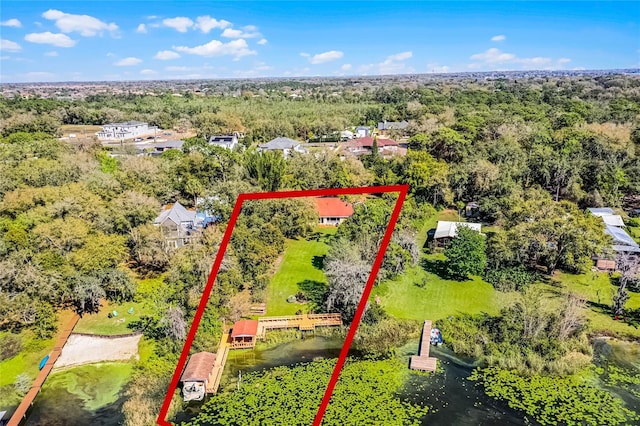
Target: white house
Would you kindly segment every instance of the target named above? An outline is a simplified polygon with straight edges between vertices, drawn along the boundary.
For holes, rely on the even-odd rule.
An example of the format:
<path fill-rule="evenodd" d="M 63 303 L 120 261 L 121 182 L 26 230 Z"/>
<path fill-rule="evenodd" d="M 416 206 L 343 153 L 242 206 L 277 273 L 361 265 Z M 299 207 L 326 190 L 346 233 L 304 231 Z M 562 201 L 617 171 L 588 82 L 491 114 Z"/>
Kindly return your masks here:
<path fill-rule="evenodd" d="M 356 128 L 356 132 L 355 137 L 357 138 L 368 137 L 370 133 L 370 131 L 369 127 L 364 126 L 360 126 Z"/>
<path fill-rule="evenodd" d="M 210 137 L 208 141 L 209 145 L 213 145 L 232 150 L 238 145 L 238 137 L 235 135 L 215 135 Z"/>
<path fill-rule="evenodd" d="M 259 145 L 258 150 L 259 152 L 270 151 L 282 151 L 284 157 L 286 160 L 292 151 L 302 153 L 308 152 L 302 147 L 300 142 L 284 137 L 279 137 L 272 140 L 265 144 Z"/>
<path fill-rule="evenodd" d="M 154 131 L 154 127 L 149 127 L 147 123 L 136 121 L 126 121 L 128 122 L 114 123 L 104 125 L 102 131 L 97 132 L 96 135 L 99 140 L 113 140 L 132 139 L 142 135 L 146 135 Z"/>

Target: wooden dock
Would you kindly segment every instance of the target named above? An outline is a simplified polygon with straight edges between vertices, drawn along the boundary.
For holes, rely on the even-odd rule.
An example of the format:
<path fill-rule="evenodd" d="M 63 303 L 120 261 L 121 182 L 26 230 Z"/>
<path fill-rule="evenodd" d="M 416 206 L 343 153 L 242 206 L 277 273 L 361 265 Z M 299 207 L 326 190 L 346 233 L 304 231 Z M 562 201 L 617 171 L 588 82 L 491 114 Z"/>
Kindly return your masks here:
<path fill-rule="evenodd" d="M 342 325 L 342 321 L 341 314 L 337 313 L 327 313 L 323 314 L 308 314 L 288 316 L 266 317 L 258 319 L 258 332 L 257 337 L 261 339 L 265 339 L 266 331 L 272 329 L 278 329 L 297 328 L 302 331 L 313 331 L 316 327 L 329 326 L 338 326 Z"/>
<path fill-rule="evenodd" d="M 422 336 L 418 352 L 418 355 L 412 356 L 410 360 L 410 369 L 425 371 L 435 371 L 437 365 L 436 363 L 437 359 L 429 356 L 432 321 L 426 320 L 423 327 Z"/>
<path fill-rule="evenodd" d="M 229 349 L 229 333 L 224 333 L 221 338 L 220 344 L 217 352 L 215 362 L 210 375 L 211 380 L 208 384 L 206 389 L 206 393 L 216 394 L 219 387 L 222 375 L 227 358 Z"/>
<path fill-rule="evenodd" d="M 327 314 L 309 314 L 289 316 L 271 317 L 266 317 L 258 319 L 258 328 L 256 337 L 264 340 L 267 330 L 276 329 L 297 328 L 303 331 L 313 331 L 315 327 L 328 326 L 338 326 L 342 325 L 342 319 L 340 313 L 331 313 Z M 250 349 L 255 347 L 255 339 L 251 342 L 232 342 L 229 332 L 227 332 L 222 335 L 214 364 L 212 368 L 206 390 L 207 394 L 214 394 L 218 391 L 229 350 L 232 349 Z"/>
<path fill-rule="evenodd" d="M 58 338 L 54 347 L 45 365 L 39 373 L 28 392 L 24 397 L 6 426 L 18 426 L 26 417 L 27 411 L 32 405 L 41 388 L 52 369 L 55 363 L 61 354 L 62 350 L 80 317 L 75 313 L 73 317 L 66 326 Z"/>

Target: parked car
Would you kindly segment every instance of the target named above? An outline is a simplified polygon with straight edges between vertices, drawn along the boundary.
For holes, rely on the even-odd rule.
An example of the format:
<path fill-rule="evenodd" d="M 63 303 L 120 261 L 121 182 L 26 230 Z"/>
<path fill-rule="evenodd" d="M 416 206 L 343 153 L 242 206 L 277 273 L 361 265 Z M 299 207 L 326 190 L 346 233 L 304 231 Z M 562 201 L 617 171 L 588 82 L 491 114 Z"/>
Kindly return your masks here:
<path fill-rule="evenodd" d="M 141 138 L 135 138 L 134 141 L 137 142 L 143 141 L 143 139 Z"/>

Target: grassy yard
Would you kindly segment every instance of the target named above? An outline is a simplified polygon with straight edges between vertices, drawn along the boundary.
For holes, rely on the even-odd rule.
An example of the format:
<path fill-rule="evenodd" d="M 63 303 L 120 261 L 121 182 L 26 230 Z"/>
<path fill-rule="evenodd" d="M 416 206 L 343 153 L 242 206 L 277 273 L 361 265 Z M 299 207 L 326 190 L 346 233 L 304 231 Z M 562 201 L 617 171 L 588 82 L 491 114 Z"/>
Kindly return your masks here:
<path fill-rule="evenodd" d="M 95 314 L 84 314 L 75 328 L 73 332 L 106 335 L 130 334 L 134 331 L 126 326 L 129 322 L 140 319 L 140 316 L 149 314 L 148 305 L 142 302 L 125 302 L 120 304 L 103 301 L 99 312 Z M 117 317 L 108 318 L 108 314 L 117 310 Z M 128 310 L 133 307 L 133 313 L 129 315 Z"/>
<path fill-rule="evenodd" d="M 594 331 L 611 331 L 625 335 L 640 337 L 640 328 L 636 328 L 622 321 L 615 321 L 610 314 L 609 309 L 616 287 L 611 284 L 607 273 L 598 273 L 590 272 L 586 274 L 579 275 L 557 272 L 553 279 L 553 282 L 562 286 L 565 292 L 573 292 L 585 298 L 591 306 L 588 312 L 588 317 L 590 321 L 590 328 Z M 640 293 L 629 292 L 630 297 L 626 305 L 626 309 L 636 309 L 640 308 Z"/>
<path fill-rule="evenodd" d="M 371 301 L 379 295 L 381 304 L 389 314 L 399 318 L 422 320 L 428 319 L 435 320 L 463 313 L 468 313 L 472 314 L 484 312 L 495 314 L 515 297 L 515 294 L 496 292 L 490 284 L 483 281 L 479 276 L 464 282 L 443 279 L 435 273 L 425 270 L 424 265 L 410 268 L 403 274 L 394 280 L 383 283 L 373 289 Z M 438 221 L 458 221 L 458 211 L 450 209 L 444 209 L 426 220 L 418 238 L 419 243 L 425 241 L 427 232 L 431 229 L 436 228 Z M 441 254 L 423 256 L 424 263 L 433 265 L 446 258 Z M 416 285 L 425 282 L 423 287 Z"/>
<path fill-rule="evenodd" d="M 311 285 L 315 283 L 326 283 L 326 278 L 321 269 L 322 258 L 328 252 L 327 238 L 336 232 L 337 228 L 332 227 L 322 228 L 318 227 L 308 239 L 288 240 L 281 264 L 268 286 L 267 293 L 267 315 L 294 315 L 298 309 L 306 310 L 307 306 L 294 303 L 289 303 L 285 300 L 291 295 L 294 295 L 301 290 L 300 283 L 307 282 Z"/>
<path fill-rule="evenodd" d="M 95 314 L 84 314 L 73 331 L 83 333 L 109 335 L 127 334 L 134 331 L 126 326 L 132 321 L 138 320 L 143 315 L 150 315 L 153 308 L 148 301 L 143 301 L 150 298 L 146 297 L 157 288 L 157 285 L 162 283 L 162 278 L 140 280 L 138 286 L 138 295 L 133 302 L 126 302 L 119 304 L 107 301 L 103 301 L 99 312 Z M 119 316 L 109 318 L 109 314 L 116 310 Z M 133 313 L 129 315 L 128 310 L 133 307 Z"/>
<path fill-rule="evenodd" d="M 401 318 L 420 320 L 436 320 L 465 313 L 474 314 L 484 312 L 495 314 L 514 299 L 516 293 L 503 293 L 495 291 L 491 284 L 485 282 L 479 277 L 474 277 L 467 281 L 461 282 L 443 279 L 434 273 L 428 272 L 421 266 L 416 266 L 409 269 L 395 280 L 385 282 L 374 288 L 372 294 L 372 301 L 379 295 L 381 304 L 388 313 L 396 317 Z M 424 257 L 432 261 L 445 259 L 443 255 L 430 255 Z M 426 282 L 423 288 L 415 284 Z"/>

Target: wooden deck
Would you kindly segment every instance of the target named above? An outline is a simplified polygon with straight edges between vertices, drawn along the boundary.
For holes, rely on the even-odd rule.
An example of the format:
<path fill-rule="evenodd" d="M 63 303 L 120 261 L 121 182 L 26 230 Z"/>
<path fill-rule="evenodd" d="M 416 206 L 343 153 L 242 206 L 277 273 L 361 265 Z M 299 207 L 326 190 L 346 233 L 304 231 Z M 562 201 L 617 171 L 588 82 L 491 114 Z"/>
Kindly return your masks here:
<path fill-rule="evenodd" d="M 61 354 L 62 350 L 80 317 L 75 313 L 70 322 L 66 325 L 61 334 L 58 338 L 54 347 L 45 365 L 39 373 L 27 394 L 24 397 L 6 426 L 18 426 L 26 417 L 27 412 L 33 403 L 41 388 L 52 369 L 55 363 Z"/>
<path fill-rule="evenodd" d="M 418 352 L 418 355 L 412 356 L 410 360 L 410 369 L 425 371 L 436 371 L 436 358 L 429 357 L 430 343 L 430 338 L 432 325 L 432 321 L 426 320 L 423 327 L 422 336 Z"/>
<path fill-rule="evenodd" d="M 258 319 L 258 330 L 257 337 L 261 339 L 265 337 L 267 330 L 276 329 L 297 328 L 303 331 L 314 331 L 315 327 L 330 326 L 338 326 L 342 325 L 342 319 L 340 313 L 327 313 L 325 314 L 308 314 L 288 316 L 270 317 L 266 317 Z"/>
<path fill-rule="evenodd" d="M 258 327 L 257 338 L 263 339 L 266 335 L 267 330 L 274 329 L 297 328 L 304 331 L 309 330 L 313 330 L 317 327 L 322 326 L 337 326 L 342 325 L 342 319 L 340 314 L 333 313 L 331 314 L 308 314 L 302 315 L 260 318 L 258 321 Z M 210 394 L 214 394 L 218 391 L 229 350 L 234 349 L 250 349 L 255 347 L 255 339 L 251 342 L 232 342 L 228 332 L 222 335 L 217 353 L 215 362 L 209 377 L 209 381 L 207 385 L 206 392 Z"/>

